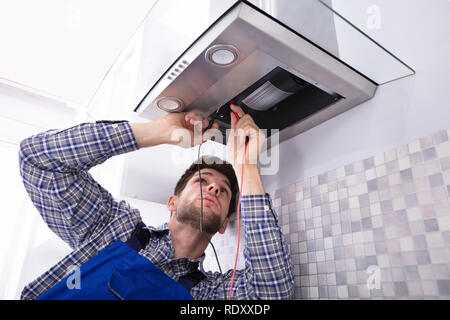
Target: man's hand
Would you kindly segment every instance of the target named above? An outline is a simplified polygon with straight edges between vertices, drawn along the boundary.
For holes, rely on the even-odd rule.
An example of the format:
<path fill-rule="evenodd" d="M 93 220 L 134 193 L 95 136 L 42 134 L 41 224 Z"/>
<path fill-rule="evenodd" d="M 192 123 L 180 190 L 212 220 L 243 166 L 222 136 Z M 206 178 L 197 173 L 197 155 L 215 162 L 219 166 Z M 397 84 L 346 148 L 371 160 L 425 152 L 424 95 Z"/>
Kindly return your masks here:
<path fill-rule="evenodd" d="M 262 145 L 265 139 L 265 135 L 254 122 L 250 115 L 244 113 L 240 107 L 230 104 L 231 110 L 237 113 L 240 119 L 237 119 L 233 112 L 231 112 L 231 126 L 232 130 L 229 134 L 227 144 L 227 151 L 232 164 L 240 186 L 242 181 L 242 171 L 244 175 L 242 191 L 240 190 L 242 195 L 260 195 L 265 193 L 257 165 L 258 160 Z"/>
<path fill-rule="evenodd" d="M 205 129 L 209 126 L 209 121 L 201 116 L 193 112 L 188 112 L 186 113 L 169 113 L 159 119 L 150 122 L 140 123 L 130 123 L 131 126 L 136 139 L 140 148 L 164 144 L 178 145 L 184 148 L 189 148 L 199 144 L 211 138 L 219 127 L 218 123 L 214 123 L 210 129 L 205 132 Z M 194 137 L 194 132 L 198 136 Z"/>
<path fill-rule="evenodd" d="M 231 121 L 231 131 L 228 137 L 227 145 L 227 149 L 230 158 L 233 163 L 233 166 L 241 165 L 243 163 L 246 165 L 257 165 L 258 160 L 262 145 L 265 139 L 265 135 L 255 123 L 251 116 L 247 114 L 238 106 L 231 104 L 230 106 L 231 110 L 237 113 L 240 119 L 238 120 L 233 112 L 230 113 Z M 244 150 L 245 152 L 245 159 L 244 156 Z"/>

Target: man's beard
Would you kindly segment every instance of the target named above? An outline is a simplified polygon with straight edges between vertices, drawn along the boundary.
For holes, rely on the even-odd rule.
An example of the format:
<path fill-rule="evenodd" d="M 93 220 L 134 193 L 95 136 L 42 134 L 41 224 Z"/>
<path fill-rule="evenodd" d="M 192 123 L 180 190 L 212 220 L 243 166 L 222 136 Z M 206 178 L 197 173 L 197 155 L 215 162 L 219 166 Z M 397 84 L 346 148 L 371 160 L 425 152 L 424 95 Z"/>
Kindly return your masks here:
<path fill-rule="evenodd" d="M 184 204 L 180 204 L 177 209 L 176 214 L 177 221 L 183 224 L 189 225 L 191 227 L 200 230 L 201 208 L 197 206 L 193 203 L 188 203 Z M 203 209 L 202 230 L 207 233 L 211 235 L 215 234 L 220 228 L 222 224 L 221 219 L 219 215 L 213 212 L 206 212 L 204 204 Z"/>

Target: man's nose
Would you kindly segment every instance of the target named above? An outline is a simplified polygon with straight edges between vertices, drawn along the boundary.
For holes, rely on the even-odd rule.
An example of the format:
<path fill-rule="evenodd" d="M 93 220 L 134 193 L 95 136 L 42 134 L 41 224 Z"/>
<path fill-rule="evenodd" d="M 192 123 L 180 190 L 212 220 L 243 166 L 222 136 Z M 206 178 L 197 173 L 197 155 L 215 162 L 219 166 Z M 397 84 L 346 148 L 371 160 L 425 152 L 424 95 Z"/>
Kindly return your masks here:
<path fill-rule="evenodd" d="M 217 184 L 216 183 L 212 183 L 208 185 L 207 191 L 210 193 L 215 193 L 216 196 L 219 192 L 220 191 Z"/>

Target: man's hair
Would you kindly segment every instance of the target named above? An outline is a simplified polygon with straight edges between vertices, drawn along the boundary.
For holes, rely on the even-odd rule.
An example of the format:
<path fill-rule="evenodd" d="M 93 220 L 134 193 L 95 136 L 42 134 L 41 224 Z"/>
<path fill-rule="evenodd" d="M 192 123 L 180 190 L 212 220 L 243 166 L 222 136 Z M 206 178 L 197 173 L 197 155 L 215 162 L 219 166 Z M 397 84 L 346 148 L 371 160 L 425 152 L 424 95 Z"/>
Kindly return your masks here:
<path fill-rule="evenodd" d="M 178 181 L 176 185 L 174 190 L 174 194 L 178 196 L 184 189 L 187 183 L 194 174 L 199 170 L 206 168 L 213 169 L 225 175 L 228 179 L 230 183 L 232 194 L 229 209 L 227 216 L 228 217 L 235 211 L 236 203 L 236 197 L 239 191 L 238 181 L 233 168 L 231 164 L 217 157 L 211 156 L 202 156 L 200 159 L 192 163 L 190 166 L 184 173 Z"/>

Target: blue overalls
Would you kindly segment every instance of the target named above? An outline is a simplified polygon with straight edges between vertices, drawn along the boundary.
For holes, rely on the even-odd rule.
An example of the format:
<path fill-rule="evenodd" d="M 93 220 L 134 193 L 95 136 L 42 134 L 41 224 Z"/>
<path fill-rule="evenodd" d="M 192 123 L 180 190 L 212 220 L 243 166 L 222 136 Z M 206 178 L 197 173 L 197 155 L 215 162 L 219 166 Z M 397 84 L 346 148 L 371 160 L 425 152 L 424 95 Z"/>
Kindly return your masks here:
<path fill-rule="evenodd" d="M 80 268 L 80 288 L 68 289 L 67 280 L 71 275 L 67 276 L 46 292 L 38 297 L 37 300 L 114 300 L 120 299 L 131 300 L 193 300 L 189 290 L 205 277 L 199 270 L 183 277 L 177 282 L 168 276 L 147 259 L 137 253 L 145 246 L 149 237 L 149 231 L 144 229 L 145 225 L 141 223 L 136 228 L 132 236 L 126 243 L 118 240 L 114 242 L 85 263 Z"/>

